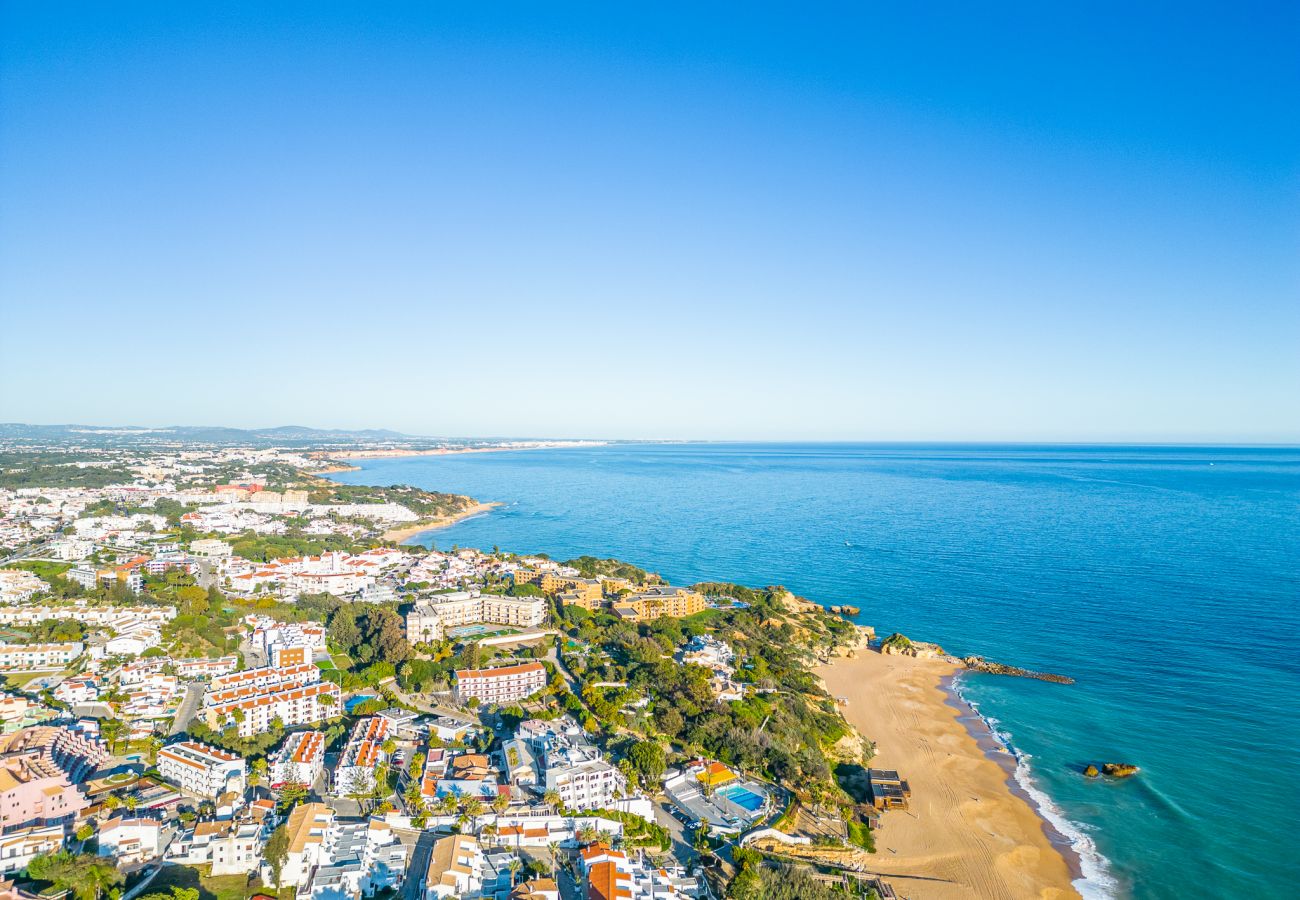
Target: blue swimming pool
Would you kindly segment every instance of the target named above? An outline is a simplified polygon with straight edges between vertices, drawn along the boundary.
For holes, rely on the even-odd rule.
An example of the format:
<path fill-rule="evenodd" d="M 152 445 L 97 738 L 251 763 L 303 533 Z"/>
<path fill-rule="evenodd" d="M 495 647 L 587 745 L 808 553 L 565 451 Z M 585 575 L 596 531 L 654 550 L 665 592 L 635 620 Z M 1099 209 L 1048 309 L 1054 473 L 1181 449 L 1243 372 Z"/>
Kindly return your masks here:
<path fill-rule="evenodd" d="M 760 810 L 764 802 L 764 797 L 742 786 L 734 785 L 718 789 L 718 794 L 751 813 Z"/>

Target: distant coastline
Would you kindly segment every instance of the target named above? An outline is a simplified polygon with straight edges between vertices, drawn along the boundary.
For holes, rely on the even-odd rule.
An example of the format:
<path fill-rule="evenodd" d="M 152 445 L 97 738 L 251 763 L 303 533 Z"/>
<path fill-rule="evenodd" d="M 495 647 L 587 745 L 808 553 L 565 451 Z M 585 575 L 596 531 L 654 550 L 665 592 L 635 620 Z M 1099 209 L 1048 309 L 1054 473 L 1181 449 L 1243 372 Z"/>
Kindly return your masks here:
<path fill-rule="evenodd" d="M 408 448 L 399 448 L 319 451 L 311 456 L 321 459 L 380 459 L 514 451 L 522 450 L 555 449 L 605 446 L 607 441 L 584 441 L 531 441 L 509 442 L 491 446 L 477 447 L 443 447 L 418 449 Z"/>

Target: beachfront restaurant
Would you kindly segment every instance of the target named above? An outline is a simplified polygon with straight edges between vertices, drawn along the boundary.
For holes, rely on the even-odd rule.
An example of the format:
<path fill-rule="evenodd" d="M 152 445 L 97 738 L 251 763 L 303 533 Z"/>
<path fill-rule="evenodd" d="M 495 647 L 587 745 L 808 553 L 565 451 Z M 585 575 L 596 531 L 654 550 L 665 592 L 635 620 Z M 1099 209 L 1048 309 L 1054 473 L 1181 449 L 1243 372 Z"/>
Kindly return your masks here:
<path fill-rule="evenodd" d="M 869 786 L 872 804 L 877 810 L 896 809 L 907 809 L 911 793 L 910 786 L 907 781 L 903 780 L 895 770 L 868 769 Z"/>

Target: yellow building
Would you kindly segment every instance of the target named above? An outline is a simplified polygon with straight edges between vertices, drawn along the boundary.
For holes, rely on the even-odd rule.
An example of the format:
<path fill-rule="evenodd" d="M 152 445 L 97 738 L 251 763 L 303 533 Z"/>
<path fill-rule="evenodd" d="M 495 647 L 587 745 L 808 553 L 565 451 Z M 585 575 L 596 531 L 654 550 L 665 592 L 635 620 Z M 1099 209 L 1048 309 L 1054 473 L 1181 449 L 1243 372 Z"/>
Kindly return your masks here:
<path fill-rule="evenodd" d="M 557 601 L 564 607 L 572 606 L 592 611 L 599 609 L 605 601 L 599 594 L 593 598 L 588 594 L 575 590 L 563 591 L 556 595 Z"/>
<path fill-rule="evenodd" d="M 613 604 L 614 614 L 631 621 L 638 621 L 666 616 L 677 618 L 688 616 L 702 611 L 707 608 L 707 600 L 702 594 L 686 588 L 662 586 L 644 589 Z"/>

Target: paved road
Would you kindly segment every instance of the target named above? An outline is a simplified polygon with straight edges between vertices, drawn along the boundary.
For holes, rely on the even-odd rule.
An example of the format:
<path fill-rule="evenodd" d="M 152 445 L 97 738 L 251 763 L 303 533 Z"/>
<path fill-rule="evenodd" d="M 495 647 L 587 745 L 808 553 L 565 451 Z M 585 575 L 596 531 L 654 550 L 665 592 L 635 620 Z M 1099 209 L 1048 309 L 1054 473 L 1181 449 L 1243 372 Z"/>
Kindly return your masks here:
<path fill-rule="evenodd" d="M 178 709 L 172 724 L 169 734 L 174 736 L 181 733 L 186 729 L 198 710 L 201 699 L 204 693 L 205 685 L 198 683 L 190 683 L 187 687 L 186 695 Z"/>
<path fill-rule="evenodd" d="M 423 831 L 411 851 L 410 858 L 401 891 L 400 900 L 424 900 L 426 888 L 425 883 L 432 852 L 437 836 L 433 831 Z"/>

